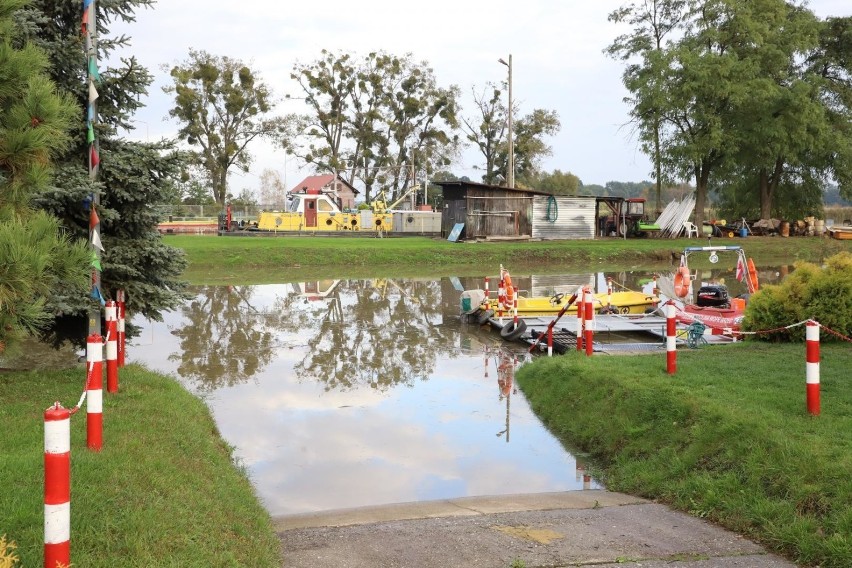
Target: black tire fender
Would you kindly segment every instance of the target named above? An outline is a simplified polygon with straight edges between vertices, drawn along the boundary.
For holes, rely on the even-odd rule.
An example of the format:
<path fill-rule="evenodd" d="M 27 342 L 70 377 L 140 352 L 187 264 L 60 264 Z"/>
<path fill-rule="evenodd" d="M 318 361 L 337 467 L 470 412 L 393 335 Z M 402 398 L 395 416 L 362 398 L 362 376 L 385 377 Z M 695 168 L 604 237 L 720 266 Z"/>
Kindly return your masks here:
<path fill-rule="evenodd" d="M 510 321 L 502 327 L 500 334 L 503 339 L 511 341 L 518 339 L 526 330 L 526 324 L 524 320 L 518 320 L 517 327 L 515 327 L 514 321 Z"/>

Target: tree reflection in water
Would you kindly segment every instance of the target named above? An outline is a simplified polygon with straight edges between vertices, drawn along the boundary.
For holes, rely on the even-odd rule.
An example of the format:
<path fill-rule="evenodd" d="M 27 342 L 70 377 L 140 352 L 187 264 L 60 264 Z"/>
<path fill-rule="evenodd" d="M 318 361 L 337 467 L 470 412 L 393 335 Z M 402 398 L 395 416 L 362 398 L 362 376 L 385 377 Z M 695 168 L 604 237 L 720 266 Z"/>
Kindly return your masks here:
<path fill-rule="evenodd" d="M 187 323 L 184 328 L 171 331 L 180 341 L 180 350 L 169 358 L 179 361 L 178 373 L 205 392 L 246 382 L 265 368 L 275 358 L 277 349 L 288 347 L 304 350 L 304 356 L 294 364 L 295 375 L 301 380 L 324 381 L 326 390 L 346 390 L 363 387 L 385 390 L 394 386 L 428 379 L 434 367 L 437 351 L 450 344 L 453 332 L 440 325 L 443 321 L 440 281 L 353 280 L 306 283 L 282 286 L 285 292 L 276 294 L 271 301 L 254 300 L 256 286 L 202 286 L 195 289 L 197 296 L 181 308 Z"/>
<path fill-rule="evenodd" d="M 194 382 L 202 391 L 211 391 L 221 387 L 242 383 L 264 368 L 274 357 L 274 322 L 266 322 L 257 317 L 261 313 L 250 305 L 253 286 L 201 286 L 196 289 L 197 296 L 181 308 L 186 320 L 184 328 L 172 330 L 172 334 L 181 339 L 179 352 L 169 356 L 170 360 L 179 360 L 178 374 Z"/>

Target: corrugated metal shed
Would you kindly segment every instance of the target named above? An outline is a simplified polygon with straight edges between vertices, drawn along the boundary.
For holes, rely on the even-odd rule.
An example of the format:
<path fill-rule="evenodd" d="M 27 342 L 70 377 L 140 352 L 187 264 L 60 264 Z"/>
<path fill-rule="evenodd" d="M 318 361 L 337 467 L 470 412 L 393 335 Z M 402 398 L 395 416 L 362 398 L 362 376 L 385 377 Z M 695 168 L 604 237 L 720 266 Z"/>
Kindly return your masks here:
<path fill-rule="evenodd" d="M 537 239 L 549 240 L 566 239 L 594 239 L 596 234 L 596 200 L 594 196 L 584 197 L 552 196 L 536 196 L 533 201 L 532 238 Z"/>

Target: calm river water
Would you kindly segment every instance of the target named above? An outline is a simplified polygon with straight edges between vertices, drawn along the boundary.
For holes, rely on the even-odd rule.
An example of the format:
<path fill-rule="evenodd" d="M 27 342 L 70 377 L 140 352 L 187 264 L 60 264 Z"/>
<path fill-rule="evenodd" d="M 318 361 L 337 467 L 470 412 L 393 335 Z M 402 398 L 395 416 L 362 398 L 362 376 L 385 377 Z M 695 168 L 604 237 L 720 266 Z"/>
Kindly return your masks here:
<path fill-rule="evenodd" d="M 202 286 L 191 289 L 195 297 L 178 310 L 164 314 L 164 323 L 134 319 L 143 332 L 128 345 L 128 360 L 174 375 L 208 402 L 221 432 L 252 479 L 261 499 L 272 515 L 455 497 L 583 489 L 578 461 L 542 426 L 512 382 L 514 370 L 528 358 L 522 346 L 503 342 L 495 331 L 460 323 L 458 315 L 461 289 L 482 287 L 482 279 L 421 279 L 335 280 L 255 286 Z M 604 285 L 605 276 L 614 276 L 617 284 L 636 289 L 647 286 L 651 276 L 637 272 L 512 278 L 533 296 L 571 290 L 581 284 Z"/>

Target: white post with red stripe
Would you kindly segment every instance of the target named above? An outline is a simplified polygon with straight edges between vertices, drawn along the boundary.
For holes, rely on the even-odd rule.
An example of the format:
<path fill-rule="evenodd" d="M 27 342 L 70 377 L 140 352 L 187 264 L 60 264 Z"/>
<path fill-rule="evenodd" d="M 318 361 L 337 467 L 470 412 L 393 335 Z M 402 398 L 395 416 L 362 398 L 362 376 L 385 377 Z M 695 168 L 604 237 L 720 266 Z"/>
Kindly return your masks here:
<path fill-rule="evenodd" d="M 666 340 L 667 362 L 667 373 L 671 375 L 675 374 L 677 366 L 676 337 L 676 307 L 670 299 L 664 306 L 664 310 L 666 317 Z"/>
<path fill-rule="evenodd" d="M 513 301 L 513 309 L 514 313 L 513 318 L 513 330 L 517 330 L 519 322 L 518 309 L 518 298 L 517 294 L 514 294 Z"/>
<path fill-rule="evenodd" d="M 110 300 L 106 302 L 105 311 L 106 337 L 106 358 L 107 380 L 107 391 L 115 394 L 118 390 L 118 348 L 117 325 L 117 309 L 115 301 Z"/>
<path fill-rule="evenodd" d="M 587 356 L 592 356 L 593 352 L 593 338 L 595 326 L 594 313 L 594 295 L 590 290 L 586 289 L 584 296 L 584 337 L 585 351 Z"/>
<path fill-rule="evenodd" d="M 45 410 L 44 415 L 44 568 L 55 568 L 59 566 L 70 566 L 70 419 L 71 411 L 62 407 L 58 401 L 53 406 Z"/>
<path fill-rule="evenodd" d="M 612 284 L 612 277 L 607 277 L 607 307 L 609 308 L 612 304 L 612 295 L 613 291 Z"/>
<path fill-rule="evenodd" d="M 806 324 L 806 387 L 807 409 L 810 414 L 816 416 L 820 415 L 820 362 L 819 325 L 817 322 L 810 320 Z"/>
<path fill-rule="evenodd" d="M 100 451 L 102 447 L 102 430 L 103 422 L 102 418 L 103 400 L 103 340 L 101 336 L 95 333 L 88 336 L 87 343 L 87 391 L 86 396 L 87 418 L 87 447 L 94 451 Z"/>
<path fill-rule="evenodd" d="M 501 327 L 503 323 L 503 314 L 504 304 L 506 300 L 505 282 L 501 271 L 500 279 L 498 283 L 497 305 L 498 317 Z"/>
<path fill-rule="evenodd" d="M 117 359 L 119 367 L 125 367 L 125 362 L 126 338 L 125 323 L 126 312 L 125 295 L 124 290 L 117 290 L 117 331 L 118 353 Z M 487 277 L 486 279 L 486 297 L 487 295 Z"/>
<path fill-rule="evenodd" d="M 548 357 L 553 357 L 553 327 L 548 325 L 547 334 L 547 349 Z"/>
<path fill-rule="evenodd" d="M 585 312 L 584 306 L 585 300 L 585 288 L 582 288 L 576 305 L 577 309 L 576 343 L 577 351 L 583 351 L 584 318 Z"/>

